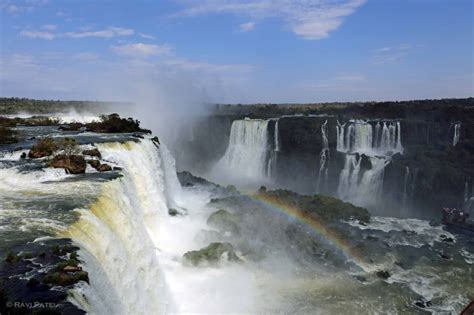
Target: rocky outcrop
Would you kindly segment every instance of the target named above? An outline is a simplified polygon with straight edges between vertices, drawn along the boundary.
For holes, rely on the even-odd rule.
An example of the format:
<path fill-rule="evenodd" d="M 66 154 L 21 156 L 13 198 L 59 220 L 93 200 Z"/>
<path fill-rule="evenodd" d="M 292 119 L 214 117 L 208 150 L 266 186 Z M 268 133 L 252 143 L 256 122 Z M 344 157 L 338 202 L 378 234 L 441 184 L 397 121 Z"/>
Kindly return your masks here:
<path fill-rule="evenodd" d="M 58 146 L 57 144 L 53 139 L 49 138 L 43 138 L 45 139 L 40 139 L 36 144 L 32 146 L 28 154 L 29 159 L 30 158 L 40 158 L 48 156 L 51 156 L 57 149 L 58 151 Z"/>
<path fill-rule="evenodd" d="M 56 168 L 61 168 L 65 169 L 68 174 L 78 174 L 85 173 L 86 167 L 86 162 L 83 156 L 77 155 L 73 155 L 69 156 L 65 155 L 57 155 L 49 162 L 49 166 Z"/>
<path fill-rule="evenodd" d="M 96 148 L 92 148 L 94 149 L 84 150 L 83 149 L 82 154 L 85 155 L 91 156 L 94 157 L 98 157 L 96 158 L 101 159 L 101 156 L 102 158 L 100 151 Z"/>
<path fill-rule="evenodd" d="M 240 228 L 237 224 L 238 220 L 237 216 L 224 209 L 220 209 L 209 216 L 207 223 L 209 226 L 215 228 L 220 231 L 224 233 L 229 232 L 237 236 L 240 232 Z"/>
<path fill-rule="evenodd" d="M 183 255 L 184 263 L 193 266 L 211 265 L 215 265 L 219 263 L 223 259 L 236 262 L 240 260 L 236 254 L 233 246 L 229 243 L 224 243 L 216 242 L 212 243 L 206 247 L 196 251 L 189 251 Z"/>

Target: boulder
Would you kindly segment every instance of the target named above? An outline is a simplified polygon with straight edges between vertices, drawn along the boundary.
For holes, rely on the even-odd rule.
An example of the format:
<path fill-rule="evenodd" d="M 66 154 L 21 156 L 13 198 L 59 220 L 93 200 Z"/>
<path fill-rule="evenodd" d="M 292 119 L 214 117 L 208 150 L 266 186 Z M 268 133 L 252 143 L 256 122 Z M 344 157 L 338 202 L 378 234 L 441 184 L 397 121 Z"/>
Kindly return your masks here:
<path fill-rule="evenodd" d="M 82 154 L 85 155 L 91 156 L 94 157 L 98 157 L 96 158 L 101 159 L 101 155 L 100 151 L 96 148 L 88 150 L 86 150 L 82 151 Z"/>
<path fill-rule="evenodd" d="M 220 209 L 209 216 L 207 223 L 208 225 L 221 231 L 222 232 L 230 232 L 233 234 L 240 234 L 240 228 L 237 224 L 238 218 L 233 214 L 224 209 Z"/>
<path fill-rule="evenodd" d="M 50 166 L 56 168 L 64 168 L 68 174 L 78 174 L 85 173 L 86 167 L 86 162 L 83 156 L 77 155 L 73 155 L 69 156 L 65 155 L 56 155 L 49 163 Z"/>
<path fill-rule="evenodd" d="M 102 164 L 96 169 L 100 172 L 104 172 L 111 171 L 112 169 L 112 167 L 110 165 L 106 164 Z"/>
<path fill-rule="evenodd" d="M 236 261 L 234 262 L 241 261 L 236 254 L 233 247 L 231 243 L 225 243 L 215 242 L 208 245 L 208 246 L 197 251 L 189 251 L 183 255 L 184 261 L 185 263 L 193 266 L 206 265 L 215 265 L 219 263 L 222 258 L 226 257 L 228 261 Z"/>
<path fill-rule="evenodd" d="M 57 149 L 58 151 L 58 147 L 55 141 L 50 138 L 45 138 L 40 140 L 33 146 L 32 146 L 28 154 L 29 159 L 30 158 L 40 158 L 52 155 Z"/>
<path fill-rule="evenodd" d="M 98 160 L 89 160 L 86 162 L 94 168 L 97 169 L 100 165 L 100 161 Z"/>
<path fill-rule="evenodd" d="M 376 276 L 380 278 L 385 280 L 389 278 L 391 276 L 389 272 L 389 271 L 384 270 L 380 270 L 376 272 Z"/>

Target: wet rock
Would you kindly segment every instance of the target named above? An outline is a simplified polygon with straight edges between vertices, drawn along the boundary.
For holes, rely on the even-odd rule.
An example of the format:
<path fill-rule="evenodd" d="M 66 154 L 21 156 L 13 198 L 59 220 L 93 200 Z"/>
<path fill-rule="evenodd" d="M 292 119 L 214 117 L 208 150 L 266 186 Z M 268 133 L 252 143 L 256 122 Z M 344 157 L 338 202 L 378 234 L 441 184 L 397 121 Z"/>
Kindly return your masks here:
<path fill-rule="evenodd" d="M 385 280 L 389 278 L 392 275 L 388 272 L 390 271 L 382 270 L 380 270 L 376 272 L 376 276 L 380 278 Z"/>
<path fill-rule="evenodd" d="M 96 169 L 100 172 L 104 172 L 111 171 L 112 169 L 112 167 L 110 165 L 106 164 L 102 164 Z"/>
<path fill-rule="evenodd" d="M 226 189 L 230 192 L 238 192 L 238 189 L 233 185 L 229 185 L 225 187 L 227 188 Z"/>
<path fill-rule="evenodd" d="M 140 134 L 135 133 L 135 134 L 132 135 L 133 137 L 141 139 L 144 139 L 144 136 Z"/>
<path fill-rule="evenodd" d="M 426 308 L 432 306 L 432 302 L 431 301 L 427 301 L 423 299 L 421 299 L 416 301 L 415 300 L 414 304 L 419 307 L 422 308 Z"/>
<path fill-rule="evenodd" d="M 5 262 L 10 263 L 15 263 L 19 262 L 21 258 L 20 256 L 15 254 L 11 252 L 10 251 L 7 255 L 6 259 L 5 257 Z"/>
<path fill-rule="evenodd" d="M 94 157 L 98 157 L 96 158 L 101 159 L 101 155 L 100 151 L 96 148 L 88 150 L 86 150 L 82 151 L 82 154 L 85 155 L 91 156 Z"/>
<path fill-rule="evenodd" d="M 233 247 L 231 243 L 225 243 L 215 242 L 197 251 L 192 251 L 188 252 L 183 255 L 184 261 L 187 264 L 194 266 L 204 265 L 209 264 L 214 265 L 219 263 L 221 259 L 225 257 L 228 261 L 232 261 L 236 262 L 240 260 L 236 254 Z"/>
<path fill-rule="evenodd" d="M 54 272 L 46 275 L 43 279 L 43 283 L 53 285 L 63 286 L 67 286 L 72 285 L 80 281 L 84 281 L 88 283 L 89 282 L 88 273 L 83 271 L 79 271 L 79 272 L 72 273 L 60 272 Z"/>
<path fill-rule="evenodd" d="M 58 146 L 56 142 L 53 139 L 49 138 L 43 138 L 45 139 L 40 139 L 30 150 L 27 157 L 35 159 L 36 158 L 40 158 L 52 155 L 57 149 L 58 151 Z"/>
<path fill-rule="evenodd" d="M 67 266 L 62 269 L 62 270 L 66 272 L 75 272 L 82 271 L 82 268 L 78 266 Z"/>
<path fill-rule="evenodd" d="M 160 142 L 158 137 L 156 136 L 155 136 L 151 139 L 155 144 L 160 145 Z"/>
<path fill-rule="evenodd" d="M 450 260 L 451 258 L 450 256 L 442 252 L 438 253 L 439 257 L 441 257 L 441 258 L 446 260 Z"/>
<path fill-rule="evenodd" d="M 120 171 L 124 169 L 121 167 L 114 166 L 113 169 L 113 171 Z"/>
<path fill-rule="evenodd" d="M 444 234 L 441 234 L 440 237 L 443 242 L 452 243 L 454 242 L 454 239 Z"/>
<path fill-rule="evenodd" d="M 168 214 L 171 216 L 175 216 L 179 214 L 179 213 L 176 209 L 172 208 L 171 208 L 168 210 Z"/>
<path fill-rule="evenodd" d="M 56 168 L 64 168 L 68 174 L 78 174 L 85 173 L 86 167 L 86 162 L 83 156 L 77 155 L 65 156 L 67 155 L 56 155 L 49 163 L 50 166 Z"/>
<path fill-rule="evenodd" d="M 97 169 L 100 165 L 101 164 L 99 160 L 89 160 L 86 162 L 94 168 Z"/>
<path fill-rule="evenodd" d="M 240 234 L 240 228 L 237 224 L 238 218 L 233 214 L 224 209 L 220 209 L 209 216 L 207 223 L 208 225 L 217 229 L 223 232 L 230 232 L 233 234 Z"/>
<path fill-rule="evenodd" d="M 35 278 L 30 278 L 32 279 L 29 279 L 26 285 L 31 288 L 35 287 L 41 283 Z"/>
<path fill-rule="evenodd" d="M 22 159 L 26 159 L 27 155 L 26 152 L 23 152 L 20 157 Z"/>

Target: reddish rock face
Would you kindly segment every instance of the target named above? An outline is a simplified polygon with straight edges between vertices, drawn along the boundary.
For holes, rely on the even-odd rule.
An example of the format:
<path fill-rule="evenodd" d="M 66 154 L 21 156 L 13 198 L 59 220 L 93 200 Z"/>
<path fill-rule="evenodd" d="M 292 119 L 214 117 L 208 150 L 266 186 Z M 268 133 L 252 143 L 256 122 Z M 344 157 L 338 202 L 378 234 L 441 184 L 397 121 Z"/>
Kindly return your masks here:
<path fill-rule="evenodd" d="M 67 155 L 56 155 L 50 162 L 50 166 L 56 168 L 64 168 L 68 174 L 76 174 L 85 173 L 86 167 L 86 162 L 83 156 L 77 155 L 65 156 Z"/>

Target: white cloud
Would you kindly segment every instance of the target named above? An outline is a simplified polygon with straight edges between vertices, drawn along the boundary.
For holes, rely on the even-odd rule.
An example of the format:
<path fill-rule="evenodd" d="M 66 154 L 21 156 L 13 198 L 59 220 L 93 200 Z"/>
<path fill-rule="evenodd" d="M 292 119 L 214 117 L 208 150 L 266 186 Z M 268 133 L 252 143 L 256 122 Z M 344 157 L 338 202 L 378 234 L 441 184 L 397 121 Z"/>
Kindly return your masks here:
<path fill-rule="evenodd" d="M 100 57 L 97 54 L 88 52 L 81 52 L 83 53 L 78 53 L 73 55 L 72 58 L 76 60 L 85 61 L 91 61 L 96 60 Z"/>
<path fill-rule="evenodd" d="M 57 29 L 57 25 L 51 24 L 45 24 L 47 25 L 43 25 L 42 28 L 43 29 L 49 31 L 53 31 Z"/>
<path fill-rule="evenodd" d="M 304 0 L 300 1 L 288 0 L 220 0 L 204 0 L 199 2 L 183 1 L 188 7 L 176 16 L 194 16 L 206 14 L 216 14 L 229 13 L 253 17 L 256 19 L 263 19 L 271 17 L 276 17 L 282 19 L 294 33 L 306 39 L 315 40 L 322 39 L 328 37 L 330 32 L 335 30 L 341 26 L 345 18 L 353 13 L 367 1 L 365 0 Z"/>
<path fill-rule="evenodd" d="M 24 30 L 19 33 L 20 36 L 31 38 L 50 40 L 57 38 L 67 38 L 78 39 L 91 37 L 100 38 L 107 38 L 132 36 L 136 32 L 132 29 L 117 27 L 109 27 L 102 30 L 91 31 L 91 30 L 75 32 L 57 33 L 52 33 L 58 26 L 49 24 L 51 25 L 44 25 L 40 28 L 47 31 L 28 30 Z"/>
<path fill-rule="evenodd" d="M 19 33 L 20 36 L 25 37 L 36 39 L 43 39 L 48 40 L 52 40 L 57 37 L 56 36 L 54 33 L 42 31 L 28 31 L 24 30 Z"/>
<path fill-rule="evenodd" d="M 401 45 L 390 47 L 385 47 L 375 50 L 375 54 L 372 57 L 372 62 L 375 64 L 386 64 L 395 63 L 399 61 L 409 55 L 410 51 L 414 46 L 407 44 L 399 44 Z"/>
<path fill-rule="evenodd" d="M 148 39 L 155 39 L 155 36 L 149 34 L 143 33 L 139 33 L 138 35 L 143 38 Z"/>
<path fill-rule="evenodd" d="M 240 31 L 244 32 L 248 32 L 254 30 L 256 25 L 254 22 L 246 22 L 248 23 L 244 23 L 239 25 L 240 29 Z"/>
<path fill-rule="evenodd" d="M 130 29 L 123 28 L 117 27 L 109 27 L 103 30 L 93 31 L 71 32 L 64 33 L 64 37 L 75 38 L 97 37 L 100 38 L 110 38 L 120 36 L 130 36 L 134 34 L 134 30 Z"/>
<path fill-rule="evenodd" d="M 172 50 L 171 46 L 165 44 L 163 45 L 148 44 L 142 43 L 130 43 L 132 44 L 127 44 L 119 46 L 112 46 L 112 50 L 116 53 L 123 56 L 134 57 L 144 57 L 164 55 L 170 55 Z"/>

